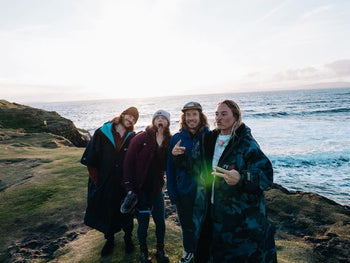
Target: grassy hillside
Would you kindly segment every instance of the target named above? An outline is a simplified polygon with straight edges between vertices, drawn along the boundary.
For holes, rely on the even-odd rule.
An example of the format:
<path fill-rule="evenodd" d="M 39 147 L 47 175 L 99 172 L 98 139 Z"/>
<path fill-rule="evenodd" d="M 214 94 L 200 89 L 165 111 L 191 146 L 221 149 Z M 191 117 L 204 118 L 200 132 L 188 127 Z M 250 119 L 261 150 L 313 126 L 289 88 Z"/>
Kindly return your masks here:
<path fill-rule="evenodd" d="M 2 130 L 0 132 L 0 184 L 1 188 L 0 197 L 0 257 L 0 262 L 12 262 L 12 260 L 28 260 L 28 262 L 46 262 L 51 260 L 55 262 L 96 262 L 100 257 L 100 251 L 104 243 L 104 239 L 102 234 L 83 225 L 83 219 L 86 203 L 87 170 L 79 162 L 84 149 L 65 146 L 65 139 L 46 133 L 35 133 L 27 134 L 17 130 Z M 182 251 L 179 245 L 181 241 L 180 228 L 172 222 L 167 222 L 168 228 L 166 240 L 169 245 L 166 250 L 174 261 L 181 256 Z M 117 234 L 116 239 L 116 247 L 122 247 L 122 249 L 116 249 L 113 256 L 105 259 L 108 263 L 112 259 L 116 262 L 136 262 L 139 256 L 138 252 L 124 258 L 124 247 L 122 234 Z M 155 253 L 154 225 L 152 224 L 149 232 L 150 238 L 150 251 Z M 43 141 L 45 146 L 51 142 L 57 148 L 43 147 Z M 137 245 L 136 235 L 134 232 L 134 240 Z"/>
<path fill-rule="evenodd" d="M 104 243 L 103 234 L 82 225 L 86 202 L 87 171 L 79 162 L 84 148 L 68 147 L 65 138 L 46 133 L 26 133 L 20 130 L 0 129 L 0 262 L 139 262 L 139 255 L 138 248 L 131 256 L 124 256 L 123 234 L 116 234 L 116 248 L 113 255 L 104 259 L 100 259 L 100 251 Z M 271 189 L 267 195 L 267 200 L 270 214 L 277 227 L 277 245 L 279 262 L 347 262 L 342 253 L 343 249 L 349 249 L 350 225 L 350 217 L 342 211 L 342 207 L 335 204 L 325 202 L 322 198 L 317 199 L 314 195 L 293 194 L 287 194 L 278 189 Z M 172 262 L 177 262 L 182 253 L 181 231 L 178 225 L 172 220 L 167 219 L 166 250 Z M 149 233 L 150 241 L 149 246 L 153 256 L 155 252 L 154 226 L 152 223 Z M 323 254 L 322 249 L 328 253 L 327 246 L 334 244 L 331 248 L 343 261 L 332 254 L 331 258 L 326 258 Z M 322 217 L 322 213 L 327 213 L 320 225 L 314 223 L 312 216 Z M 137 245 L 136 233 L 133 239 Z"/>

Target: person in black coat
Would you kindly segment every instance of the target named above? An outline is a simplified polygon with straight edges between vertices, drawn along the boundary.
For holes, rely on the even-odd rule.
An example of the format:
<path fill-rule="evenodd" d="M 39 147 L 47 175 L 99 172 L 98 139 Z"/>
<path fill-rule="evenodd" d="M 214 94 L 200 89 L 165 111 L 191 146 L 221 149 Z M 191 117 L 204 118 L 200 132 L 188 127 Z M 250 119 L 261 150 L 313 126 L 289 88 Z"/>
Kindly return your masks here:
<path fill-rule="evenodd" d="M 134 245 L 132 241 L 133 219 L 133 214 L 122 214 L 120 211 L 120 205 L 126 194 L 124 189 L 121 185 L 121 181 L 123 174 L 123 163 L 130 141 L 135 135 L 134 126 L 138 119 L 139 115 L 138 110 L 134 107 L 130 107 L 124 111 L 117 117 L 106 123 L 101 127 L 97 129 L 85 150 L 81 160 L 82 164 L 87 166 L 89 174 L 87 204 L 86 213 L 84 219 L 85 224 L 103 233 L 106 240 L 106 242 L 101 252 L 101 256 L 106 256 L 112 253 L 114 246 L 114 234 L 123 229 L 124 233 L 125 249 L 125 253 L 131 253 L 134 249 Z"/>

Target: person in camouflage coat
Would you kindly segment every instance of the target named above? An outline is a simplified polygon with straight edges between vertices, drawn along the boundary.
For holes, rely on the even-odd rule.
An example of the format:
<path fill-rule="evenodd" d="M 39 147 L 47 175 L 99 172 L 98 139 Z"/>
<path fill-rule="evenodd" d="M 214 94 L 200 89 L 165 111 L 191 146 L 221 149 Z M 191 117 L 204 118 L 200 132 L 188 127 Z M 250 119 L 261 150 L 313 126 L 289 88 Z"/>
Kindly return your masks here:
<path fill-rule="evenodd" d="M 197 162 L 193 167 L 197 172 L 198 185 L 196 203 L 194 209 L 194 221 L 197 227 L 196 235 L 198 239 L 197 248 L 195 255 L 195 262 L 260 262 L 277 262 L 276 250 L 274 239 L 274 230 L 267 218 L 265 206 L 264 190 L 273 183 L 273 171 L 271 163 L 262 151 L 251 134 L 250 128 L 243 123 L 239 106 L 231 100 L 226 100 L 219 103 L 217 107 L 215 120 L 217 125 L 216 129 L 206 134 L 202 141 L 199 151 L 203 162 Z M 183 149 L 179 148 L 172 151 L 176 158 L 176 162 L 188 165 L 188 156 L 181 154 Z"/>

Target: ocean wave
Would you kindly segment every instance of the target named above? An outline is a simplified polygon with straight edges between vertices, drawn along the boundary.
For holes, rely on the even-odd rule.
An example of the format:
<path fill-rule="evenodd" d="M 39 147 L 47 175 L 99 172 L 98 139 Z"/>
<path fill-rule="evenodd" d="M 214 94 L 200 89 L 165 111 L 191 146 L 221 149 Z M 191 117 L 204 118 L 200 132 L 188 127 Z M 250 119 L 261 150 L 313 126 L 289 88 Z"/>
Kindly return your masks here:
<path fill-rule="evenodd" d="M 331 168 L 340 167 L 344 165 L 349 166 L 350 164 L 350 152 L 337 153 L 331 152 L 329 153 L 327 152 L 317 154 L 297 155 L 293 156 L 279 155 L 275 155 L 270 157 L 272 163 L 274 167 L 289 168 L 301 168 L 310 167 L 315 166 L 313 167 L 325 166 Z"/>
<path fill-rule="evenodd" d="M 262 112 L 257 113 L 253 113 L 253 111 L 252 110 L 248 111 L 244 111 L 246 117 L 261 118 L 265 118 L 269 117 L 274 118 L 280 118 L 290 116 L 313 116 L 322 115 L 337 114 L 348 113 L 350 112 L 350 108 L 336 108 L 334 109 L 317 110 L 303 111 L 296 111 L 296 110 L 288 112 L 284 111 L 275 111 L 262 113 Z"/>

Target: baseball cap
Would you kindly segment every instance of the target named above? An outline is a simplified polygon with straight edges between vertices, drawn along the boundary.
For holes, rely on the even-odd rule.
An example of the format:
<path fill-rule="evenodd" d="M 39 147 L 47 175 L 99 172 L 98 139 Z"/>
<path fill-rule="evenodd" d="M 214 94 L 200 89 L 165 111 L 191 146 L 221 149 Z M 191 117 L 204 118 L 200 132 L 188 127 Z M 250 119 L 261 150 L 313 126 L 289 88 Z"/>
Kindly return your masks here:
<path fill-rule="evenodd" d="M 197 102 L 189 102 L 185 104 L 182 109 L 182 112 L 185 112 L 186 110 L 193 109 L 197 110 L 202 111 L 202 109 L 201 105 Z"/>

